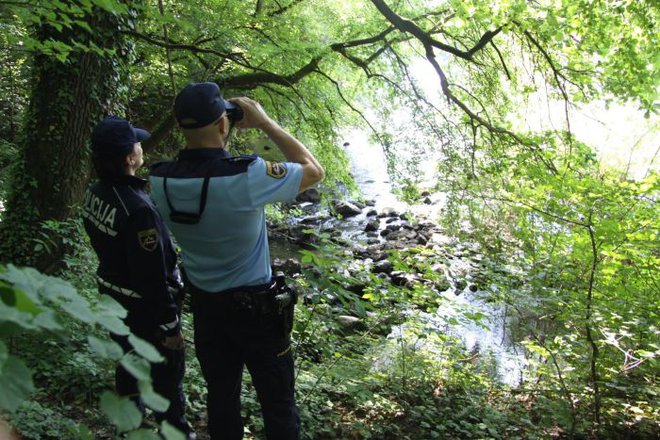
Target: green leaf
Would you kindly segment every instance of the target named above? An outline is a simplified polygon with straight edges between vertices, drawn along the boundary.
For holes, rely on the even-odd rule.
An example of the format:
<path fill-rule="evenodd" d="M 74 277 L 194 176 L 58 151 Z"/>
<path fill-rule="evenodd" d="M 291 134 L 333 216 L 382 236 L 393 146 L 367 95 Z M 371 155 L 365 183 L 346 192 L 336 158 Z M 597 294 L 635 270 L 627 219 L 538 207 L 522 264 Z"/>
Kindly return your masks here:
<path fill-rule="evenodd" d="M 95 440 L 95 436 L 94 435 L 88 426 L 81 424 L 78 424 L 73 432 L 74 438 L 77 440 Z"/>
<path fill-rule="evenodd" d="M 6 304 L 20 311 L 30 313 L 34 315 L 38 314 L 41 310 L 26 293 L 11 286 L 5 285 L 0 285 L 0 299 Z"/>
<path fill-rule="evenodd" d="M 140 395 L 145 405 L 154 410 L 160 412 L 164 412 L 169 408 L 170 404 L 169 400 L 160 395 L 154 391 L 153 387 L 150 381 L 139 381 L 138 386 L 140 391 Z"/>
<path fill-rule="evenodd" d="M 72 438 L 75 438 L 77 440 L 95 440 L 95 437 L 89 427 L 83 424 L 78 424 L 75 428 L 71 428 L 72 430 Z"/>
<path fill-rule="evenodd" d="M 88 342 L 92 351 L 105 358 L 117 361 L 123 356 L 123 351 L 120 345 L 113 341 L 109 340 L 102 340 L 90 335 L 88 338 Z"/>
<path fill-rule="evenodd" d="M 57 299 L 68 299 L 72 301 L 76 299 L 81 299 L 80 295 L 74 287 L 69 282 L 56 278 L 48 277 L 48 283 L 43 286 L 42 291 L 42 297 L 47 298 L 52 300 Z"/>
<path fill-rule="evenodd" d="M 128 337 L 129 342 L 135 349 L 136 353 L 148 360 L 149 362 L 156 363 L 162 362 L 164 358 L 153 345 L 146 341 L 138 337 L 131 333 Z"/>
<path fill-rule="evenodd" d="M 101 295 L 100 300 L 98 305 L 99 309 L 98 311 L 113 316 L 120 318 L 125 318 L 127 314 L 126 309 L 118 302 L 111 297 L 107 295 Z"/>
<path fill-rule="evenodd" d="M 104 314 L 99 314 L 101 315 L 96 316 L 96 322 L 109 331 L 118 335 L 124 336 L 129 334 L 130 332 L 127 326 L 123 322 L 123 321 L 115 316 L 108 315 Z"/>
<path fill-rule="evenodd" d="M 5 410 L 9 412 L 15 411 L 20 405 L 25 400 L 33 393 L 35 389 L 32 378 L 32 374 L 23 361 L 11 355 L 10 354 L 3 364 L 0 373 L 0 410 Z"/>
<path fill-rule="evenodd" d="M 20 269 L 11 264 L 8 264 L 4 272 L 0 272 L 0 279 L 2 279 L 13 285 L 15 290 L 21 291 L 29 297 L 33 303 L 40 305 L 40 298 L 39 291 L 49 281 L 49 277 L 43 275 L 33 268 L 22 268 Z"/>
<path fill-rule="evenodd" d="M 73 298 L 72 300 L 63 302 L 62 307 L 69 315 L 83 322 L 92 324 L 96 322 L 96 315 L 92 311 L 90 307 L 88 302 L 82 297 L 78 296 L 77 298 Z"/>
<path fill-rule="evenodd" d="M 151 430 L 145 429 L 140 429 L 135 431 L 132 431 L 125 436 L 126 440 L 161 440 L 161 437 L 155 432 Z"/>
<path fill-rule="evenodd" d="M 133 353 L 128 353 L 120 360 L 120 364 L 134 377 L 139 381 L 147 381 L 151 380 L 150 373 L 150 366 L 148 362 L 144 359 L 138 356 Z"/>
<path fill-rule="evenodd" d="M 105 391 L 101 397 L 100 406 L 102 410 L 110 420 L 117 428 L 120 433 L 135 429 L 139 427 L 142 420 L 142 415 L 134 403 L 130 398 L 117 396 L 114 392 Z"/>
<path fill-rule="evenodd" d="M 59 331 L 63 329 L 56 314 L 54 310 L 46 310 L 38 315 L 32 322 L 41 329 L 45 330 L 54 331 Z"/>
<path fill-rule="evenodd" d="M 0 371 L 2 371 L 2 369 L 5 363 L 8 359 L 9 355 L 7 348 L 3 341 L 0 341 Z"/>
<path fill-rule="evenodd" d="M 166 440 L 185 440 L 185 435 L 166 421 L 161 424 L 161 433 Z"/>
<path fill-rule="evenodd" d="M 25 330 L 29 330 L 37 328 L 33 323 L 33 314 L 25 313 L 19 311 L 15 308 L 6 306 L 4 302 L 0 300 L 0 336 L 11 336 L 20 333 Z"/>

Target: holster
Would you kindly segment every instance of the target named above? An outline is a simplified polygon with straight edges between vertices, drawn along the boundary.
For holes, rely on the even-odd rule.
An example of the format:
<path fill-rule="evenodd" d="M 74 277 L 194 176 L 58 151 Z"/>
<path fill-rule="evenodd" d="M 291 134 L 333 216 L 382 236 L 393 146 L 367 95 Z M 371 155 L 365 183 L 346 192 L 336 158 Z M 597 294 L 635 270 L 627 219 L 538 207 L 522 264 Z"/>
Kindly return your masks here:
<path fill-rule="evenodd" d="M 290 334 L 293 328 L 294 320 L 294 311 L 298 296 L 294 286 L 286 283 L 286 278 L 282 272 L 279 272 L 274 275 L 273 279 L 275 282 L 275 294 L 273 298 L 276 312 L 280 316 L 283 333 L 286 335 Z"/>

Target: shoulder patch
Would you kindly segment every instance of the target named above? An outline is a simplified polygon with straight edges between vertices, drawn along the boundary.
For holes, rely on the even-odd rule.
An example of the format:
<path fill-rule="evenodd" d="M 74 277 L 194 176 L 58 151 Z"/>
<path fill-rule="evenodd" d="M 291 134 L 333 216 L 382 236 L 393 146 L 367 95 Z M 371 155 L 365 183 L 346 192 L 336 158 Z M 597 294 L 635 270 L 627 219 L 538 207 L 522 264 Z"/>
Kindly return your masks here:
<path fill-rule="evenodd" d="M 278 162 L 274 162 L 266 161 L 266 174 L 274 178 L 280 179 L 286 176 L 287 170 L 285 166 Z"/>
<path fill-rule="evenodd" d="M 152 228 L 146 230 L 138 231 L 137 236 L 140 247 L 149 252 L 151 252 L 155 250 L 158 244 L 158 235 L 156 229 Z"/>

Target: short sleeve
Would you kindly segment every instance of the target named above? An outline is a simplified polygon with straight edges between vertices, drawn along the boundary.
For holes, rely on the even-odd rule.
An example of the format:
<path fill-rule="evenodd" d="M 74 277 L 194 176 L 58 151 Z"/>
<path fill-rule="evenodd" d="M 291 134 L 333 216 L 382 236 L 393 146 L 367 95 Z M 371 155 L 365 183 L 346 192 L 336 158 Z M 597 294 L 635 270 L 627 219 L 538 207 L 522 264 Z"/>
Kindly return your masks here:
<path fill-rule="evenodd" d="M 262 206 L 269 203 L 292 201 L 297 196 L 303 174 L 302 165 L 290 162 L 272 162 L 257 158 L 248 166 L 248 191 L 250 195 L 250 199 L 254 206 Z"/>

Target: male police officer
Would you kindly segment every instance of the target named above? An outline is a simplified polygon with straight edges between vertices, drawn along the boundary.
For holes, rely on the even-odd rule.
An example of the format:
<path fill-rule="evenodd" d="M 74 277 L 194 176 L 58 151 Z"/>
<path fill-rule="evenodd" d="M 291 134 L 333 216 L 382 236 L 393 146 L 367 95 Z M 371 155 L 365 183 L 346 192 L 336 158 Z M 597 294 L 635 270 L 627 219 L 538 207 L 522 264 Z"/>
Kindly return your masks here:
<path fill-rule="evenodd" d="M 176 301 L 182 285 L 176 262 L 176 254 L 167 229 L 151 200 L 144 191 L 147 181 L 135 176 L 135 171 L 143 165 L 141 142 L 151 136 L 146 130 L 135 128 L 126 120 L 111 115 L 96 125 L 92 134 L 92 158 L 99 180 L 88 189 L 85 195 L 83 211 L 84 225 L 99 260 L 97 278 L 99 291 L 114 298 L 127 310 L 126 324 L 133 334 L 156 346 L 166 361 L 151 366 L 154 390 L 169 400 L 169 408 L 163 413 L 154 413 L 158 422 L 165 420 L 186 434 L 190 440 L 195 438 L 184 416 L 185 403 L 182 388 L 184 369 L 184 353 L 180 322 L 180 311 Z M 118 394 L 133 397 L 143 412 L 136 380 L 119 364 L 114 375 Z M 126 353 L 132 349 L 127 337 L 112 334 L 113 339 L 120 344 Z"/>
<path fill-rule="evenodd" d="M 186 148 L 180 152 L 177 161 L 158 164 L 151 169 L 152 192 L 157 205 L 182 249 L 186 280 L 191 292 L 195 334 L 195 348 L 207 385 L 208 430 L 212 440 L 238 440 L 243 438 L 240 398 L 242 372 L 245 364 L 250 372 L 261 405 L 267 439 L 272 440 L 291 440 L 299 438 L 299 419 L 294 398 L 294 376 L 290 340 L 294 301 L 289 299 L 272 279 L 264 207 L 268 203 L 291 200 L 300 192 L 323 179 L 323 168 L 304 145 L 284 130 L 268 116 L 257 102 L 247 98 L 223 99 L 216 83 L 193 83 L 185 87 L 175 98 L 175 115 L 186 139 Z M 287 159 L 286 163 L 267 162 L 256 156 L 231 157 L 226 147 L 231 125 L 241 128 L 258 128 L 273 140 Z"/>

